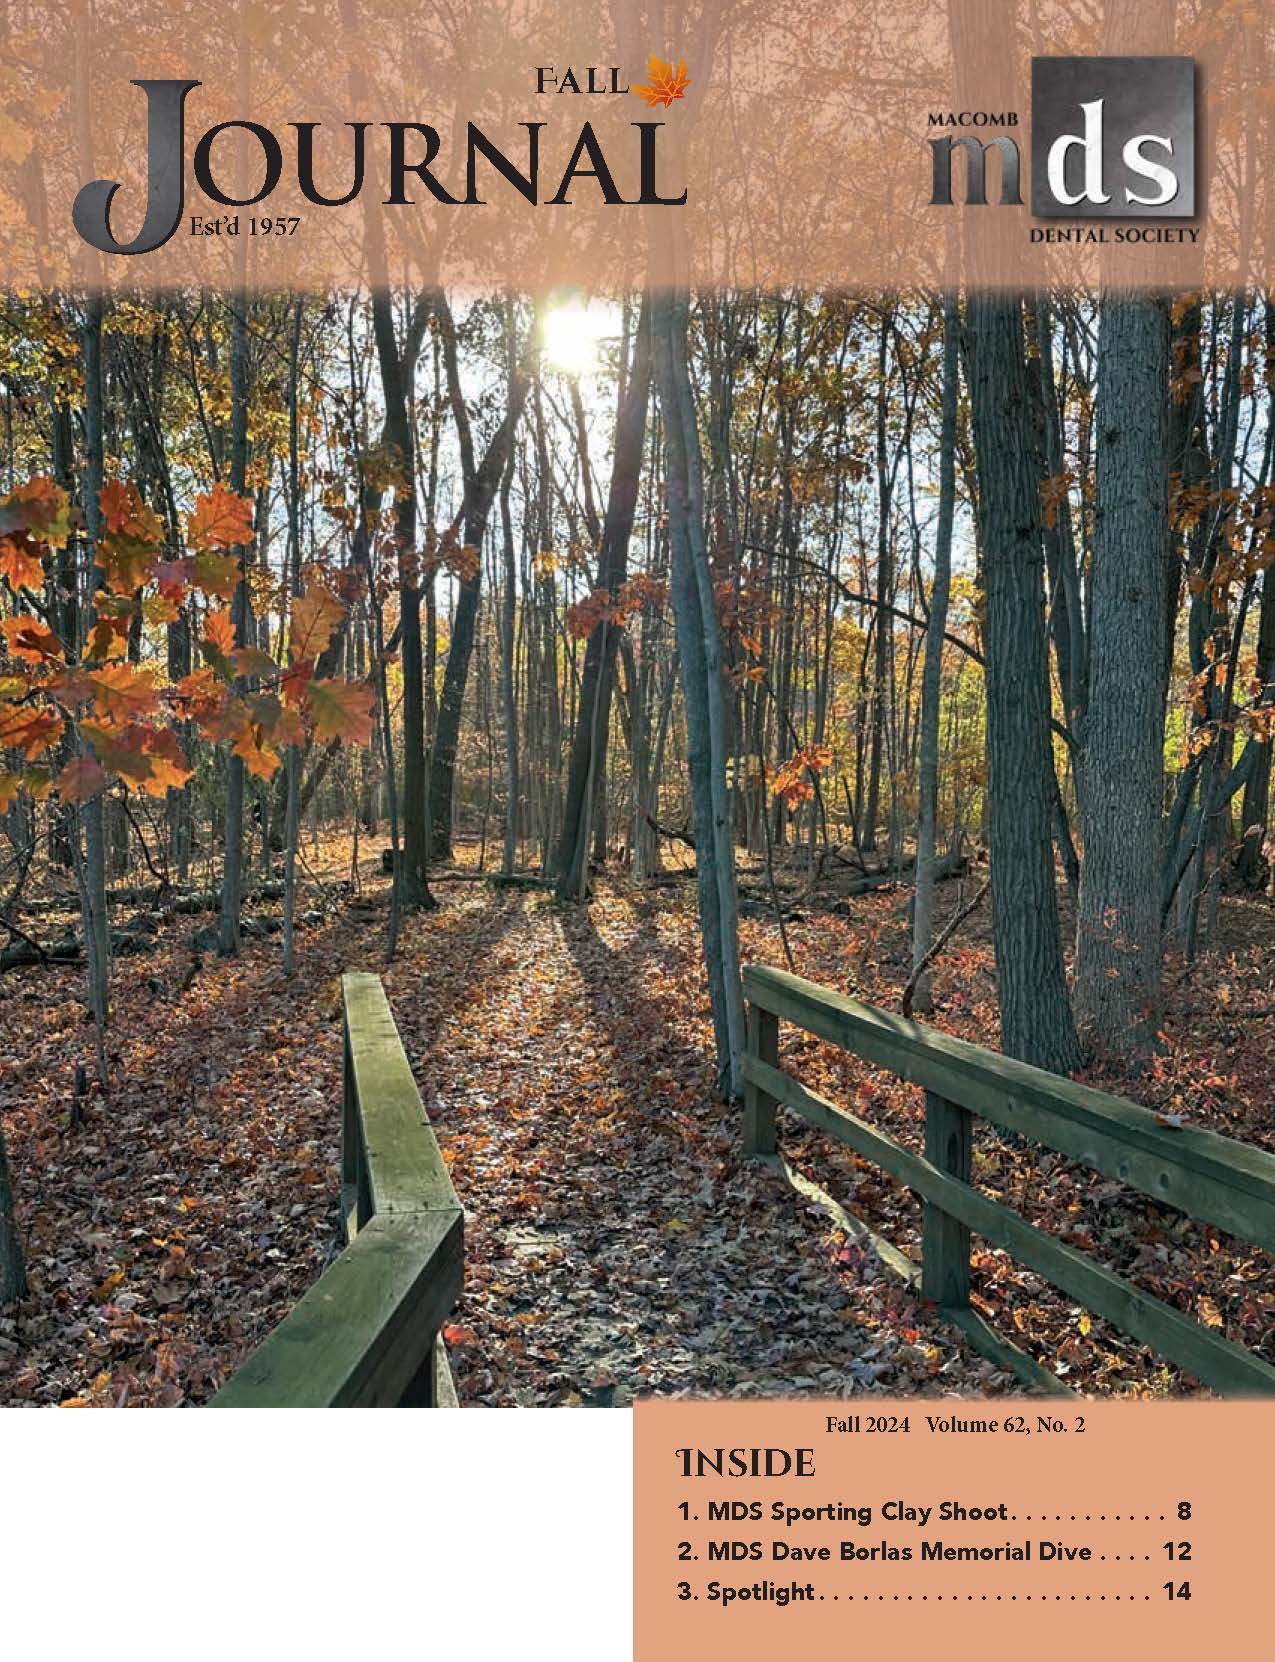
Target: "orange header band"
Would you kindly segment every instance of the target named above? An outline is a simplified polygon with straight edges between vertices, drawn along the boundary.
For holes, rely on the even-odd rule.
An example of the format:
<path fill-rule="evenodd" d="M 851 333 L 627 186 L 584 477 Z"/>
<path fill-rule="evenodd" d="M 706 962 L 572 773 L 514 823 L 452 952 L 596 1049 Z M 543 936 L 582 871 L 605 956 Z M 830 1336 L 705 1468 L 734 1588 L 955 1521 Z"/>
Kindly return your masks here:
<path fill-rule="evenodd" d="M 1268 282 L 1274 253 L 1266 163 L 1271 150 L 1272 18 L 1259 7 L 1110 3 L 1098 24 L 1089 5 L 990 0 L 918 7 L 912 0 L 804 0 L 764 8 L 718 0 L 673 9 L 477 0 L 463 15 L 416 0 L 270 0 L 220 10 L 144 2 L 50 10 L 23 28 L 9 22 L 0 131 L 0 280 L 11 286 L 337 288 L 378 281 L 544 290 L 566 283 L 604 291 L 679 280 L 698 285 L 881 289 L 967 281 L 992 286 L 1087 285 L 1104 278 L 1183 289 Z"/>

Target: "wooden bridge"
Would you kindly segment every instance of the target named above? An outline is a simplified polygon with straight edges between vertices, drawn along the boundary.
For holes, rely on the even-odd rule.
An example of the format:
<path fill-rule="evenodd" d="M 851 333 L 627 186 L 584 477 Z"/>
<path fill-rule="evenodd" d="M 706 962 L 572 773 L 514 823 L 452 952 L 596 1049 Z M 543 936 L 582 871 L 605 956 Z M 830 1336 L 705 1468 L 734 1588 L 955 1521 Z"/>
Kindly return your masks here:
<path fill-rule="evenodd" d="M 970 1234 L 1000 1247 L 1083 1306 L 1222 1393 L 1275 1395 L 1275 1367 L 1039 1228 L 970 1184 L 972 1116 L 1053 1149 L 1170 1207 L 1275 1251 L 1275 1156 L 1204 1129 L 1167 1126 L 1145 1108 L 863 1004 L 776 969 L 751 967 L 743 973 L 749 1013 L 743 1143 L 747 1155 L 779 1163 L 777 1109 L 785 1106 L 894 1177 L 923 1200 L 922 1260 L 919 1266 L 791 1171 L 792 1181 L 831 1208 L 848 1229 L 871 1239 L 885 1262 L 913 1282 L 978 1349 L 1031 1386 L 1071 1394 L 1056 1376 L 991 1327 L 970 1303 Z M 463 1215 L 377 976 L 345 975 L 342 1206 L 347 1246 L 212 1401 L 213 1407 L 456 1406 L 456 1398 L 439 1329 L 462 1292 Z M 778 1066 L 781 1019 L 920 1086 L 926 1091 L 925 1155 L 919 1155 L 807 1089 Z"/>
<path fill-rule="evenodd" d="M 457 1406 L 440 1327 L 461 1293 L 463 1259 L 463 1213 L 422 1104 L 379 978 L 368 973 L 343 976 L 344 1048 L 342 1190 L 346 1248 L 215 1397 L 211 1407 Z"/>
<path fill-rule="evenodd" d="M 971 1186 L 971 1125 L 976 1114 L 1005 1130 L 1039 1142 L 1180 1212 L 1275 1251 L 1275 1155 L 1200 1128 L 1166 1126 L 1148 1109 L 852 1000 L 777 969 L 750 967 L 743 972 L 748 1011 L 744 1148 L 750 1156 L 778 1159 L 776 1110 L 782 1104 L 915 1191 L 923 1203 L 921 1266 L 874 1237 L 884 1259 L 919 1286 L 981 1351 L 1031 1385 L 1065 1392 L 1062 1382 L 989 1327 L 970 1305 L 970 1233 L 1004 1250 L 1080 1304 L 1223 1394 L 1275 1395 L 1275 1369 L 1257 1355 L 1144 1291 Z M 925 1156 L 915 1153 L 804 1087 L 779 1067 L 779 1020 L 783 1019 L 926 1090 Z M 843 1214 L 863 1234 L 865 1226 Z"/>

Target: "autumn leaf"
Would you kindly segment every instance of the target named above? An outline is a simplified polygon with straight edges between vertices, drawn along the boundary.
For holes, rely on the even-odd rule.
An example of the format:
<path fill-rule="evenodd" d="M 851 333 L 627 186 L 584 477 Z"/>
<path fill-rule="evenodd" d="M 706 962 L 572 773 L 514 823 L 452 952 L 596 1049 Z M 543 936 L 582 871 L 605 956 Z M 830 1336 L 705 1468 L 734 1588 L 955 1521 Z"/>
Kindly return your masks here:
<path fill-rule="evenodd" d="M 0 575 L 7 579 L 16 590 L 24 586 L 37 591 L 43 586 L 44 572 L 41 547 L 23 537 L 10 536 L 0 540 Z"/>
<path fill-rule="evenodd" d="M 263 780 L 270 780 L 279 767 L 281 759 L 279 755 L 264 739 L 261 729 L 251 725 L 240 737 L 232 748 L 232 753 L 242 759 L 248 771 Z"/>
<path fill-rule="evenodd" d="M 19 659 L 34 664 L 50 662 L 61 663 L 65 657 L 61 642 L 43 622 L 28 613 L 5 619 L 0 623 L 10 654 Z"/>
<path fill-rule="evenodd" d="M 108 589 L 115 594 L 131 594 L 146 584 L 152 575 L 156 561 L 156 543 L 119 533 L 113 533 L 101 538 L 97 550 L 97 564 L 103 571 Z"/>
<path fill-rule="evenodd" d="M 685 60 L 679 60 L 676 68 L 653 53 L 649 58 L 648 70 L 649 84 L 638 83 L 632 90 L 644 100 L 648 108 L 663 107 L 668 109 L 674 101 L 684 97 L 685 89 L 690 83 Z"/>
<path fill-rule="evenodd" d="M 328 646 L 335 630 L 344 617 L 346 608 L 336 596 L 320 585 L 315 584 L 293 602 L 290 641 L 291 660 L 295 665 L 315 660 Z"/>
<path fill-rule="evenodd" d="M 249 646 L 235 649 L 229 653 L 229 660 L 237 676 L 247 677 L 254 676 L 272 676 L 277 673 L 278 667 L 270 654 L 257 647 Z"/>
<path fill-rule="evenodd" d="M 244 699 L 223 689 L 223 697 L 217 705 L 206 710 L 198 717 L 203 734 L 215 742 L 238 742 L 253 725 L 251 716 Z"/>
<path fill-rule="evenodd" d="M 203 667 L 184 676 L 178 683 L 174 691 L 175 712 L 183 718 L 202 721 L 223 707 L 227 698 L 227 690 L 211 668 Z"/>
<path fill-rule="evenodd" d="M 832 759 L 831 749 L 824 746 L 806 746 L 797 750 L 776 773 L 772 786 L 774 798 L 782 797 L 789 812 L 794 811 L 801 802 L 811 799 L 815 793 L 812 779 L 828 767 Z"/>
<path fill-rule="evenodd" d="M 235 628 L 231 613 L 227 607 L 216 612 L 209 613 L 205 621 L 204 632 L 204 646 L 212 648 L 214 652 L 224 658 L 235 648 Z"/>
<path fill-rule="evenodd" d="M 47 767 L 33 767 L 25 770 L 22 776 L 22 787 L 35 801 L 44 801 L 53 791 L 53 774 Z"/>
<path fill-rule="evenodd" d="M 163 538 L 163 529 L 157 515 L 146 505 L 134 483 L 114 480 L 102 487 L 99 498 L 103 527 L 96 554 L 98 564 L 105 574 L 108 588 L 117 593 L 131 593 L 144 586 L 152 574 Z"/>
<path fill-rule="evenodd" d="M 56 787 L 63 802 L 85 802 L 98 795 L 107 786 L 107 777 L 99 762 L 90 755 L 77 755 L 70 760 L 57 776 Z"/>
<path fill-rule="evenodd" d="M 151 777 L 152 767 L 150 757 L 145 753 L 149 729 L 138 723 L 117 724 L 107 722 L 84 720 L 79 725 L 79 731 L 107 771 L 139 784 Z"/>
<path fill-rule="evenodd" d="M 197 496 L 194 512 L 187 516 L 186 529 L 188 544 L 200 551 L 241 547 L 251 543 L 253 536 L 253 501 L 249 498 L 240 496 L 218 483 L 211 491 Z"/>
<path fill-rule="evenodd" d="M 160 595 L 178 606 L 184 600 L 187 583 L 190 581 L 193 563 L 189 558 L 172 561 L 160 561 L 156 567 L 154 574 Z"/>
<path fill-rule="evenodd" d="M 111 1295 L 124 1281 L 124 1269 L 116 1268 L 93 1290 L 93 1298 L 100 1303 L 105 1302 Z M 69 1406 L 70 1402 L 62 1405 Z"/>
<path fill-rule="evenodd" d="M 270 741 L 281 704 L 275 695 L 228 695 L 220 708 L 210 712 L 200 723 L 205 735 L 216 742 L 229 742 L 233 755 L 241 759 L 250 772 L 263 779 L 271 778 L 282 760 Z"/>
<path fill-rule="evenodd" d="M 104 663 L 124 657 L 127 651 L 130 618 L 126 615 L 112 615 L 99 611 L 85 647 L 85 658 L 98 663 Z"/>
<path fill-rule="evenodd" d="M 180 607 L 162 593 L 152 593 L 143 597 L 141 603 L 141 612 L 144 623 L 150 626 L 166 624 L 176 621 L 180 615 Z"/>
<path fill-rule="evenodd" d="M 319 679 L 311 682 L 307 690 L 307 702 L 314 725 L 315 737 L 322 741 L 338 740 L 342 742 L 360 745 L 370 742 L 373 723 L 373 689 L 367 685 L 335 679 Z"/>
<path fill-rule="evenodd" d="M 0 750 L 19 750 L 30 760 L 34 760 L 60 737 L 64 729 L 64 719 L 55 711 L 28 706 L 0 705 Z"/>
<path fill-rule="evenodd" d="M 169 789 L 181 789 L 192 775 L 192 770 L 186 763 L 176 735 L 170 728 L 151 728 L 145 741 L 145 752 L 150 761 L 150 774 L 139 783 L 146 794 L 160 798 L 164 797 Z"/>
<path fill-rule="evenodd" d="M 156 541 L 163 535 L 160 524 L 153 512 L 144 502 L 135 484 L 126 481 L 112 480 L 103 486 L 99 494 L 99 505 L 104 530 L 109 533 L 120 533 L 129 538 Z"/>
<path fill-rule="evenodd" d="M 203 592 L 225 600 L 232 599 L 238 586 L 241 574 L 238 560 L 234 557 L 201 549 L 190 563 L 190 581 Z"/>
<path fill-rule="evenodd" d="M 1210 1328 L 1221 1328 L 1223 1324 L 1223 1318 L 1214 1300 L 1207 1296 L 1201 1296 L 1197 1302 L 1197 1311 L 1203 1325 Z"/>
<path fill-rule="evenodd" d="M 7 813 L 17 798 L 23 780 L 20 775 L 0 770 L 0 813 Z"/>
<path fill-rule="evenodd" d="M 22 534 L 37 540 L 52 549 L 65 547 L 74 517 L 68 493 L 47 475 L 36 475 L 13 489 L 8 495 L 0 499 L 0 535 Z"/>
<path fill-rule="evenodd" d="M 47 475 L 39 474 L 0 499 L 0 573 L 16 588 L 41 588 L 45 579 L 43 559 L 52 548 L 65 548 L 71 525 L 70 496 Z"/>
<path fill-rule="evenodd" d="M 108 719 L 127 720 L 151 713 L 158 708 L 159 698 L 155 683 L 155 671 L 126 663 L 113 663 L 95 670 L 89 676 L 98 715 Z"/>
<path fill-rule="evenodd" d="M 286 714 L 291 722 L 295 718 L 291 712 L 285 712 L 285 708 L 278 695 L 272 691 L 245 693 L 243 701 L 252 722 L 260 728 L 264 736 L 274 739 Z"/>

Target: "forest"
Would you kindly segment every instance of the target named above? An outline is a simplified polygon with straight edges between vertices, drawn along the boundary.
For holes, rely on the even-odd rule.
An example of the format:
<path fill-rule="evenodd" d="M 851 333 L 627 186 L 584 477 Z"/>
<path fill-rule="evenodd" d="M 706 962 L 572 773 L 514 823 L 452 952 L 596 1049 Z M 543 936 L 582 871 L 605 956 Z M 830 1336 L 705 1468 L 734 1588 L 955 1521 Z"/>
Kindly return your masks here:
<path fill-rule="evenodd" d="M 858 1156 L 786 1130 L 787 1175 L 741 1158 L 745 964 L 766 964 L 1152 1108 L 1163 1127 L 1203 1126 L 1270 1152 L 1275 872 L 1270 753 L 1275 714 L 1275 305 L 1262 293 L 843 293 L 790 290 L 480 293 L 382 286 L 347 295 L 7 293 L 0 308 L 0 1404 L 171 1405 L 206 1402 L 337 1251 L 341 972 L 379 973 L 466 1217 L 466 1290 L 445 1332 L 462 1403 L 619 1406 L 638 1394 L 1012 1389 L 842 1215 L 803 1195 L 798 1180 L 826 1186 L 905 1247 L 920 1236 L 918 1203 Z M 1219 1333 L 1275 1363 L 1275 1278 L 1271 1256 L 991 1127 L 976 1130 L 973 1181 Z M 973 1253 L 974 1303 L 1074 1390 L 1158 1395 L 1202 1388 L 987 1245 Z M 787 1029 L 783 1053 L 864 1118 L 919 1147 L 924 1103 L 903 1080 Z"/>

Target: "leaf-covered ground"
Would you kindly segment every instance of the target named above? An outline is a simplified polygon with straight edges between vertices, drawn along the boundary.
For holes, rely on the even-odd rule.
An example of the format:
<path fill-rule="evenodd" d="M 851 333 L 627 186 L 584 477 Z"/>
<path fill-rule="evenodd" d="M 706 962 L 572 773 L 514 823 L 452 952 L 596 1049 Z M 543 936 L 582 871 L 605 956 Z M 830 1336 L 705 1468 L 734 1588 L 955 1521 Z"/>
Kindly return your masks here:
<path fill-rule="evenodd" d="M 1015 1387 L 859 1242 L 776 1172 L 740 1161 L 737 1112 L 714 1099 L 691 883 L 644 889 L 603 879 L 589 909 L 557 906 L 546 893 L 440 880 L 440 910 L 410 920 L 385 985 L 466 1214 L 466 1293 L 446 1332 L 462 1401 L 473 1404 L 623 1404 L 640 1392 L 741 1394 L 1007 1390 Z M 316 1277 L 336 1247 L 340 971 L 382 967 L 387 889 L 365 860 L 359 897 L 335 897 L 327 921 L 301 936 L 297 978 L 281 977 L 277 939 L 252 940 L 237 963 L 204 957 L 192 978 L 191 937 L 207 918 L 167 920 L 155 952 L 118 960 L 111 1048 L 116 1084 L 72 1122 L 74 1068 L 92 1057 L 78 968 L 36 967 L 10 973 L 0 987 L 0 1099 L 27 1246 L 32 1297 L 0 1322 L 0 1403 L 183 1404 L 203 1401 Z M 1015 1149 L 985 1131 L 977 1139 L 976 1180 L 1043 1225 L 1275 1361 L 1275 1270 L 1270 1259 L 1035 1148 Z M 1275 1148 L 1268 1089 L 1275 1057 L 1263 1001 L 1275 927 L 1263 903 L 1229 902 L 1220 949 L 1173 993 L 1164 1054 L 1150 1077 L 1119 1086 L 1160 1109 Z M 1102 1392 L 1188 1391 L 1189 1382 L 995 1252 L 977 1252 L 975 1297 L 986 1316 L 1075 1389 Z M 829 911 L 824 892 L 801 903 L 787 930 L 800 972 L 895 1009 L 907 968 L 906 893 L 883 891 Z M 920 1210 L 909 1195 L 826 1138 L 785 1117 L 781 1141 L 790 1163 L 915 1257 Z M 805 1082 L 916 1147 L 922 1141 L 922 1103 L 915 1091 L 786 1028 L 783 1060 Z M 936 973 L 937 1022 L 966 1037 L 995 1043 L 995 982 L 984 917 L 975 916 Z M 778 964 L 783 950 L 763 905 L 743 926 L 745 956 Z M 327 881 L 349 872 L 349 843 L 325 849 Z M 958 898 L 952 883 L 940 892 L 941 913 Z"/>

